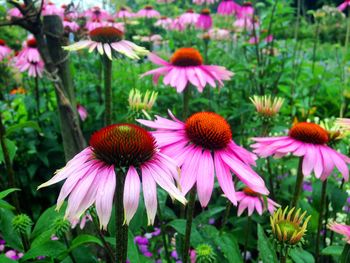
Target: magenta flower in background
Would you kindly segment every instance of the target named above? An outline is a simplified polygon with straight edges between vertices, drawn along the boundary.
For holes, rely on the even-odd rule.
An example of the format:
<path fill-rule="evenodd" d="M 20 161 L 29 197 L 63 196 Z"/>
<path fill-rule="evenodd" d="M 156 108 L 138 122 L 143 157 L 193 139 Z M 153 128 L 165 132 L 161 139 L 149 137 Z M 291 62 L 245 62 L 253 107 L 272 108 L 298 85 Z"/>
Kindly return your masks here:
<path fill-rule="evenodd" d="M 68 204 L 65 215 L 71 223 L 77 222 L 90 206 L 95 205 L 101 228 L 106 229 L 110 219 L 115 191 L 117 175 L 114 169 L 123 167 L 127 171 L 124 188 L 124 196 L 123 200 L 126 224 L 129 224 L 137 210 L 140 196 L 141 184 L 143 189 L 143 195 L 149 223 L 153 225 L 157 209 L 157 184 L 165 190 L 173 198 L 184 204 L 186 200 L 175 184 L 178 179 L 178 169 L 175 162 L 157 149 L 156 142 L 151 134 L 142 128 L 132 124 L 114 124 L 101 129 L 93 134 L 90 140 L 90 146 L 86 148 L 69 161 L 64 168 L 58 170 L 53 178 L 37 188 L 46 187 L 66 179 L 61 189 L 57 202 L 57 210 L 61 207 L 64 201 L 68 196 Z M 142 177 L 142 184 L 139 178 Z"/>
<path fill-rule="evenodd" d="M 174 19 L 173 19 L 171 24 L 170 26 L 170 30 L 178 31 L 180 32 L 185 30 L 186 28 L 186 26 L 180 22 L 180 18 L 178 17 Z"/>
<path fill-rule="evenodd" d="M 180 48 L 174 53 L 169 62 L 164 60 L 152 53 L 149 54 L 149 58 L 154 64 L 162 66 L 160 68 L 149 71 L 141 75 L 141 77 L 149 75 L 153 75 L 154 84 L 158 82 L 160 76 L 164 75 L 163 83 L 175 88 L 179 93 L 183 92 L 186 87 L 189 83 L 197 87 L 198 91 L 202 92 L 207 83 L 215 89 L 217 81 L 219 87 L 223 86 L 223 80 L 230 80 L 233 75 L 232 71 L 228 71 L 225 67 L 213 65 L 203 65 L 203 59 L 199 52 L 193 48 Z"/>
<path fill-rule="evenodd" d="M 229 40 L 231 36 L 230 31 L 226 29 L 214 28 L 213 28 L 209 30 L 208 33 L 210 37 L 210 39 L 215 40 Z"/>
<path fill-rule="evenodd" d="M 23 257 L 24 254 L 15 250 L 8 250 L 5 254 L 6 257 L 13 260 L 17 260 Z"/>
<path fill-rule="evenodd" d="M 142 9 L 137 12 L 136 16 L 142 18 L 159 18 L 161 16 L 159 12 L 151 7 L 153 6 L 147 5 L 149 6 L 146 6 Z"/>
<path fill-rule="evenodd" d="M 99 28 L 104 26 L 103 22 L 99 19 L 93 19 L 88 21 L 87 21 L 85 25 L 85 27 L 89 32 L 95 30 L 93 29 Z"/>
<path fill-rule="evenodd" d="M 262 157 L 267 157 L 273 155 L 278 158 L 282 157 L 290 153 L 295 156 L 303 157 L 302 167 L 302 171 L 305 176 L 309 176 L 313 170 L 317 179 L 325 180 L 330 175 L 335 167 L 340 171 L 345 181 L 347 181 L 349 176 L 349 170 L 346 163 L 350 163 L 350 158 L 338 152 L 327 145 L 329 138 L 327 131 L 318 125 L 313 123 L 302 122 L 293 126 L 290 130 L 288 136 L 273 137 L 253 138 L 253 140 L 257 142 L 251 146 L 258 155 Z"/>
<path fill-rule="evenodd" d="M 344 235 L 344 239 L 349 245 L 350 243 L 350 226 L 348 225 L 338 223 L 334 222 L 333 222 L 329 224 L 328 223 L 328 228 L 333 231 L 339 234 Z"/>
<path fill-rule="evenodd" d="M 209 4 L 213 4 L 218 0 L 193 0 L 193 3 L 197 5 Z"/>
<path fill-rule="evenodd" d="M 99 8 L 101 7 L 96 6 L 94 7 L 93 7 L 84 12 L 84 15 L 92 20 L 102 20 L 107 19 L 111 16 L 110 15 L 106 10 Z"/>
<path fill-rule="evenodd" d="M 186 13 L 181 14 L 179 18 L 179 22 L 184 26 L 195 26 L 199 17 L 199 14 L 196 13 L 192 10 L 194 9 L 190 9 L 185 12 Z"/>
<path fill-rule="evenodd" d="M 251 2 L 245 2 L 240 8 L 237 13 L 237 17 L 238 19 L 243 18 L 248 18 L 252 19 L 254 14 L 254 9 Z"/>
<path fill-rule="evenodd" d="M 208 9 L 203 9 L 200 14 L 197 20 L 196 24 L 196 28 L 205 30 L 209 30 L 212 26 L 213 22 L 212 23 L 212 19 L 210 15 L 210 10 Z"/>
<path fill-rule="evenodd" d="M 135 15 L 131 10 L 126 7 L 121 7 L 117 13 L 116 12 L 115 18 L 126 19 L 134 17 Z"/>
<path fill-rule="evenodd" d="M 37 47 L 37 42 L 35 38 L 31 36 L 30 35 L 25 43 L 24 41 L 24 46 L 22 50 L 18 53 L 17 58 L 19 60 L 26 60 L 30 62 L 39 62 L 41 59 L 39 51 Z"/>
<path fill-rule="evenodd" d="M 62 8 L 65 17 L 71 20 L 74 20 L 79 18 L 79 13 L 78 13 L 76 8 L 71 6 L 68 6 L 64 4 L 62 5 L 61 6 L 61 10 Z"/>
<path fill-rule="evenodd" d="M 240 18 L 236 20 L 235 20 L 233 24 L 233 25 L 237 32 L 238 31 L 252 31 L 255 27 L 255 30 L 258 30 L 259 26 L 260 26 L 259 21 L 255 19 L 245 18 Z"/>
<path fill-rule="evenodd" d="M 173 158 L 181 168 L 181 176 L 180 181 L 181 189 L 185 195 L 195 184 L 201 206 L 205 208 L 210 200 L 214 185 L 214 175 L 215 173 L 219 184 L 226 197 L 234 204 L 238 204 L 237 203 L 234 185 L 232 178 L 231 171 L 245 184 L 256 192 L 266 195 L 269 193 L 262 178 L 258 174 L 254 172 L 250 165 L 255 165 L 255 155 L 234 143 L 230 126 L 222 116 L 212 112 L 202 112 L 196 113 L 189 117 L 185 123 L 177 119 L 169 112 L 172 120 L 170 120 L 157 116 L 155 121 L 141 120 L 137 121 L 148 127 L 156 129 L 152 134 L 155 137 L 162 152 Z"/>
<path fill-rule="evenodd" d="M 339 11 L 343 11 L 348 7 L 350 6 L 350 0 L 345 0 L 344 2 L 337 7 Z"/>
<path fill-rule="evenodd" d="M 0 252 L 3 252 L 5 249 L 5 242 L 6 244 L 5 240 L 4 240 L 0 238 Z"/>
<path fill-rule="evenodd" d="M 230 15 L 237 14 L 240 10 L 241 6 L 233 1 L 234 0 L 222 0 L 219 4 L 218 6 L 217 13 L 223 15 Z"/>
<path fill-rule="evenodd" d="M 240 216 L 247 208 L 248 212 L 248 216 L 251 216 L 255 209 L 259 215 L 262 215 L 263 211 L 266 210 L 266 209 L 262 195 L 254 191 L 247 187 L 246 187 L 241 191 L 236 192 L 236 194 L 237 200 L 239 204 L 238 209 L 238 216 Z M 271 215 L 273 214 L 277 207 L 281 206 L 269 198 L 267 198 L 267 202 L 268 206 L 267 209 Z"/>
<path fill-rule="evenodd" d="M 145 55 L 149 52 L 144 48 L 137 45 L 130 41 L 123 40 L 124 33 L 120 30 L 114 27 L 98 27 L 89 32 L 89 39 L 80 41 L 68 46 L 62 48 L 71 51 L 82 50 L 80 49 L 88 48 L 90 52 L 97 50 L 100 55 L 106 55 L 111 61 L 116 52 L 126 56 L 132 59 L 139 59 L 139 55 Z"/>
<path fill-rule="evenodd" d="M 171 28 L 171 25 L 173 21 L 172 19 L 165 16 L 162 16 L 155 24 L 155 26 L 158 26 L 163 28 L 167 30 Z"/>
<path fill-rule="evenodd" d="M 88 115 L 88 113 L 85 107 L 78 103 L 77 105 L 77 109 L 79 116 L 82 121 L 85 121 Z"/>
<path fill-rule="evenodd" d="M 113 27 L 123 32 L 125 32 L 125 30 L 124 23 L 120 22 L 116 22 L 114 19 L 110 18 L 103 22 L 103 26 L 108 27 Z"/>
<path fill-rule="evenodd" d="M 63 20 L 64 14 L 64 10 L 61 8 L 56 7 L 56 5 L 54 3 L 50 2 L 46 3 L 45 1 L 42 10 L 42 15 L 44 16 L 55 15 L 60 16 Z"/>
<path fill-rule="evenodd" d="M 0 40 L 0 61 L 4 60 L 7 57 L 12 53 L 12 50 L 7 46 L 5 41 L 1 39 Z"/>
<path fill-rule="evenodd" d="M 63 21 L 63 25 L 66 30 L 67 28 L 69 32 L 75 32 L 79 30 L 79 25 L 75 22 L 70 19 L 71 18 L 65 17 Z"/>
<path fill-rule="evenodd" d="M 15 8 L 12 8 L 7 11 L 7 14 L 11 20 L 12 16 L 14 18 L 22 18 L 23 16 L 21 12 L 18 8 L 14 7 Z"/>

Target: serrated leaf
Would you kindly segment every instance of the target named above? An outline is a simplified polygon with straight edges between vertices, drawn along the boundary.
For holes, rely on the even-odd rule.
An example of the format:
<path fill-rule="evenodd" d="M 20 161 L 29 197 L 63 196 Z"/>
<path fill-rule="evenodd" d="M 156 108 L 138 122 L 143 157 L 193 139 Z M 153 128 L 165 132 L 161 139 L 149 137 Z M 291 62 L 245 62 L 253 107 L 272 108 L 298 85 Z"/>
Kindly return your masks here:
<path fill-rule="evenodd" d="M 259 223 L 258 226 L 258 247 L 259 255 L 263 263 L 278 263 L 277 256 L 275 251 L 269 240 L 266 236 L 263 229 Z"/>
<path fill-rule="evenodd" d="M 232 235 L 226 233 L 222 235 L 217 237 L 214 241 L 218 247 L 220 247 L 221 250 L 228 261 L 230 263 L 239 263 L 243 262 L 243 261 L 236 238 Z"/>

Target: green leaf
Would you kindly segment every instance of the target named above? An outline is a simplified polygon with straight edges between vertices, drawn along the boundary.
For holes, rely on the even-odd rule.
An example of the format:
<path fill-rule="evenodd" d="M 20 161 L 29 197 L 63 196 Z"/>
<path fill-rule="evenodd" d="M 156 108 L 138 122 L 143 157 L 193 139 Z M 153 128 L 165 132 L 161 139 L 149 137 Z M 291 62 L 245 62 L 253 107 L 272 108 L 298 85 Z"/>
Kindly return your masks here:
<path fill-rule="evenodd" d="M 6 129 L 6 136 L 9 136 L 13 133 L 21 129 L 26 128 L 32 128 L 38 132 L 41 132 L 41 130 L 37 122 L 33 121 L 27 121 L 22 123 L 16 124 L 11 126 Z"/>
<path fill-rule="evenodd" d="M 328 247 L 327 247 L 323 249 L 321 253 L 322 255 L 335 256 L 340 256 L 342 253 L 344 246 L 333 245 Z"/>
<path fill-rule="evenodd" d="M 276 263 L 278 262 L 277 258 L 276 253 L 268 238 L 266 236 L 263 229 L 259 223 L 258 225 L 258 247 L 259 255 L 263 263 Z"/>
<path fill-rule="evenodd" d="M 71 245 L 69 249 L 69 251 L 71 251 L 80 246 L 85 244 L 92 243 L 98 244 L 98 245 L 102 247 L 103 246 L 102 242 L 98 238 L 91 235 L 83 234 L 78 236 L 73 240 Z"/>
<path fill-rule="evenodd" d="M 346 244 L 342 252 L 340 260 L 340 263 L 348 263 L 350 260 L 350 244 Z"/>
<path fill-rule="evenodd" d="M 0 208 L 6 209 L 9 210 L 14 210 L 15 208 L 15 207 L 11 205 L 7 202 L 3 200 L 0 199 Z"/>
<path fill-rule="evenodd" d="M 128 248 L 127 255 L 128 259 L 132 259 L 136 262 L 140 262 L 139 256 L 139 252 L 137 247 L 134 241 L 134 237 L 133 233 L 129 230 L 128 233 Z"/>
<path fill-rule="evenodd" d="M 314 263 L 315 261 L 313 255 L 309 252 L 300 248 L 294 248 L 296 249 L 292 249 L 289 254 L 291 258 L 292 258 L 295 263 Z"/>
<path fill-rule="evenodd" d="M 184 219 L 175 219 L 177 220 L 173 220 L 167 224 L 169 226 L 175 229 L 179 234 L 184 235 L 185 235 L 186 227 L 186 220 Z M 193 224 L 192 227 L 191 231 L 191 235 L 190 242 L 193 247 L 195 247 L 200 244 L 204 242 L 204 241 L 200 234 L 196 228 L 195 224 Z"/>
<path fill-rule="evenodd" d="M 0 262 L 3 263 L 12 263 L 19 262 L 17 260 L 13 260 L 8 258 L 4 255 L 0 255 Z"/>
<path fill-rule="evenodd" d="M 56 258 L 60 255 L 64 253 L 66 251 L 66 247 L 62 243 L 58 241 L 54 241 L 50 240 L 38 246 L 30 248 L 25 254 L 22 259 L 23 260 L 31 259 L 35 258 L 39 256 L 44 256 Z"/>
<path fill-rule="evenodd" d="M 0 208 L 0 225 L 1 235 L 4 240 L 6 240 L 7 246 L 12 248 L 14 249 L 21 250 L 23 249 L 22 245 L 21 240 L 17 232 L 13 229 L 12 222 L 13 219 L 15 215 L 14 214 L 11 210 L 5 210 L 2 208 Z"/>
<path fill-rule="evenodd" d="M 19 191 L 21 189 L 17 188 L 10 188 L 1 192 L 0 193 L 0 199 L 2 199 L 6 197 L 6 196 L 15 191 Z"/>
<path fill-rule="evenodd" d="M 5 144 L 9 152 L 9 157 L 12 162 L 14 158 L 17 150 L 17 148 L 14 142 L 10 140 L 5 138 Z M 0 164 L 4 161 L 4 157 L 3 152 L 1 145 L 0 146 Z"/>
<path fill-rule="evenodd" d="M 243 261 L 236 238 L 232 235 L 226 233 L 221 236 L 218 237 L 214 240 L 217 246 L 221 248 L 221 250 L 228 261 L 230 263 L 239 263 L 243 262 Z"/>

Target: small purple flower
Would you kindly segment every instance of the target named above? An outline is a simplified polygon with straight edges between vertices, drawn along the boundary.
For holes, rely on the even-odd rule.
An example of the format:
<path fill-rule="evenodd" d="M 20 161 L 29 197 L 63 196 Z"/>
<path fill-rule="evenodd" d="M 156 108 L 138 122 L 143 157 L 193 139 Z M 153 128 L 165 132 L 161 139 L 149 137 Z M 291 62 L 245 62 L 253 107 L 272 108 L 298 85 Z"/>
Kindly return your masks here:
<path fill-rule="evenodd" d="M 0 252 L 4 251 L 5 249 L 5 242 L 6 244 L 5 240 L 0 239 Z"/>
<path fill-rule="evenodd" d="M 135 244 L 140 245 L 148 245 L 149 243 L 148 239 L 146 237 L 140 236 L 136 236 L 134 239 Z"/>
<path fill-rule="evenodd" d="M 154 255 L 150 252 L 148 251 L 142 254 L 146 257 L 151 257 Z"/>
<path fill-rule="evenodd" d="M 171 257 L 175 259 L 178 259 L 178 255 L 176 250 L 173 250 L 171 253 Z"/>
<path fill-rule="evenodd" d="M 155 231 L 151 233 L 153 237 L 158 236 L 162 233 L 161 232 L 160 228 L 155 227 Z"/>
<path fill-rule="evenodd" d="M 313 190 L 312 185 L 310 182 L 305 181 L 304 183 L 303 181 L 303 190 L 308 192 L 312 192 L 312 188 Z"/>
<path fill-rule="evenodd" d="M 215 224 L 215 218 L 210 218 L 208 223 L 211 225 Z"/>
<path fill-rule="evenodd" d="M 23 253 L 19 252 L 18 252 L 15 250 L 10 250 L 6 252 L 5 255 L 8 258 L 13 260 L 17 260 L 21 258 L 22 256 L 23 258 Z"/>

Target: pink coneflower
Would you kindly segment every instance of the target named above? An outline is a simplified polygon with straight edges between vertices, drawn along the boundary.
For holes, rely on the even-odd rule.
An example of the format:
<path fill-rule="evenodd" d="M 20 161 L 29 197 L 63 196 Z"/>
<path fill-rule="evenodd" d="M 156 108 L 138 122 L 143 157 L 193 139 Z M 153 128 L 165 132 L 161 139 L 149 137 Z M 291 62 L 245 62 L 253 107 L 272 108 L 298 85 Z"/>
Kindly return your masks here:
<path fill-rule="evenodd" d="M 189 26 L 194 25 L 192 26 L 196 25 L 197 21 L 199 17 L 199 14 L 195 13 L 192 9 L 190 9 L 185 12 L 186 13 L 181 14 L 179 18 L 179 22 L 183 24 L 185 26 Z"/>
<path fill-rule="evenodd" d="M 185 30 L 186 28 L 186 26 L 180 22 L 180 18 L 178 17 L 174 19 L 173 19 L 171 24 L 170 26 L 170 30 L 179 31 L 180 31 L 180 32 Z"/>
<path fill-rule="evenodd" d="M 226 29 L 212 28 L 214 29 L 210 29 L 208 32 L 210 39 L 215 40 L 229 40 L 231 37 L 230 31 Z"/>
<path fill-rule="evenodd" d="M 266 210 L 265 203 L 264 205 L 264 200 L 261 194 L 254 191 L 247 187 L 242 191 L 236 192 L 236 197 L 239 204 L 238 209 L 238 216 L 240 216 L 244 211 L 244 210 L 248 209 L 248 216 L 251 216 L 255 209 L 259 215 L 262 215 L 263 211 Z M 267 199 L 267 209 L 271 215 L 273 214 L 277 207 L 281 206 L 269 198 L 265 198 Z"/>
<path fill-rule="evenodd" d="M 124 7 L 121 7 L 118 12 L 117 12 L 115 16 L 116 18 L 125 19 L 131 18 L 135 16 L 135 14 L 131 12 L 128 8 Z"/>
<path fill-rule="evenodd" d="M 97 28 L 103 27 L 104 25 L 103 21 L 102 21 L 99 19 L 92 19 L 94 20 L 90 20 L 86 22 L 85 27 L 88 31 L 91 31 Z"/>
<path fill-rule="evenodd" d="M 233 75 L 233 73 L 224 67 L 215 65 L 203 65 L 203 60 L 201 54 L 195 48 L 179 48 L 172 56 L 169 63 L 152 53 L 149 54 L 149 58 L 154 64 L 162 66 L 160 68 L 149 71 L 141 75 L 141 77 L 149 75 L 153 75 L 153 79 L 154 83 L 157 83 L 160 76 L 164 74 L 163 84 L 176 88 L 177 92 L 181 93 L 189 83 L 197 87 L 198 91 L 202 92 L 207 83 L 215 89 L 217 81 L 219 87 L 223 86 L 223 80 L 230 80 Z"/>
<path fill-rule="evenodd" d="M 339 118 L 336 120 L 336 124 L 341 128 L 347 131 L 350 131 L 350 119 L 346 118 Z"/>
<path fill-rule="evenodd" d="M 255 165 L 255 155 L 234 143 L 230 126 L 222 116 L 212 112 L 200 112 L 192 115 L 184 123 L 177 119 L 170 113 L 172 120 L 170 120 L 157 116 L 156 121 L 138 120 L 141 124 L 157 130 L 152 133 L 156 139 L 162 152 L 173 158 L 181 168 L 181 174 L 180 183 L 182 191 L 185 195 L 196 183 L 199 200 L 202 206 L 206 207 L 210 199 L 214 185 L 214 175 L 215 173 L 219 184 L 226 197 L 233 203 L 237 204 L 233 180 L 232 181 L 231 171 L 246 185 L 256 192 L 266 195 L 269 193 L 262 178 L 254 172 L 250 165 Z"/>
<path fill-rule="evenodd" d="M 350 0 L 345 0 L 344 2 L 337 7 L 339 11 L 343 11 L 348 7 L 350 6 Z"/>
<path fill-rule="evenodd" d="M 132 59 L 139 59 L 139 55 L 144 55 L 148 53 L 146 49 L 137 45 L 132 42 L 123 39 L 123 32 L 113 27 L 99 27 L 89 32 L 89 39 L 80 41 L 69 46 L 63 48 L 70 51 L 74 51 L 86 48 L 88 48 L 90 52 L 97 50 L 101 55 L 105 54 L 110 60 L 117 52 L 126 56 Z"/>
<path fill-rule="evenodd" d="M 116 185 L 116 176 L 123 176 L 116 173 L 116 169 L 123 169 L 127 171 L 124 188 L 124 195 L 123 199 L 126 223 L 129 224 L 137 210 L 140 196 L 141 183 L 143 189 L 143 193 L 149 224 L 153 224 L 157 208 L 157 184 L 168 192 L 170 196 L 185 204 L 186 200 L 183 195 L 176 187 L 174 181 L 178 179 L 178 169 L 174 161 L 159 151 L 156 146 L 156 142 L 151 134 L 139 126 L 131 124 L 114 124 L 101 129 L 93 134 L 90 140 L 90 145 L 74 157 L 64 168 L 60 169 L 52 179 L 37 188 L 45 187 L 66 179 L 57 201 L 57 210 L 61 207 L 65 199 L 69 196 L 66 216 L 71 223 L 77 221 L 91 205 L 95 204 L 97 214 L 102 228 L 106 230 L 111 214 Z M 142 183 L 139 181 L 142 176 Z"/>
<path fill-rule="evenodd" d="M 198 5 L 209 4 L 207 5 L 211 4 L 213 4 L 218 0 L 193 0 L 193 3 Z"/>
<path fill-rule="evenodd" d="M 106 10 L 104 10 L 97 6 L 95 6 L 86 11 L 85 12 L 84 14 L 92 20 L 100 20 L 107 19 L 111 16 L 110 15 Z"/>
<path fill-rule="evenodd" d="M 64 14 L 64 10 L 60 8 L 56 7 L 56 5 L 54 3 L 50 2 L 46 3 L 48 4 L 44 3 L 42 10 L 42 15 L 44 16 L 55 15 L 60 16 L 63 20 Z"/>
<path fill-rule="evenodd" d="M 260 39 L 257 35 L 257 37 L 252 36 L 249 40 L 250 45 L 251 44 L 255 44 L 260 43 Z M 268 35 L 267 37 L 263 39 L 263 43 L 267 44 L 268 43 L 272 42 L 273 40 L 273 35 Z"/>
<path fill-rule="evenodd" d="M 71 32 L 75 32 L 79 30 L 79 25 L 75 22 L 73 21 L 69 18 L 64 18 L 63 23 L 64 28 Z"/>
<path fill-rule="evenodd" d="M 27 71 L 29 76 L 34 77 L 40 77 L 40 79 L 43 75 L 44 67 L 44 63 L 42 60 L 36 61 L 38 62 L 31 61 L 21 58 L 22 59 L 17 59 L 16 62 L 15 66 L 19 69 L 20 72 L 24 72 Z"/>
<path fill-rule="evenodd" d="M 171 28 L 171 25 L 173 21 L 172 19 L 165 16 L 162 16 L 155 24 L 155 26 L 158 26 L 163 28 L 167 30 Z"/>
<path fill-rule="evenodd" d="M 329 224 L 328 223 L 328 228 L 333 231 L 340 234 L 344 235 L 344 239 L 349 245 L 350 243 L 350 226 L 348 225 L 338 223 L 334 222 L 333 222 Z"/>
<path fill-rule="evenodd" d="M 61 10 L 62 8 L 65 17 L 72 20 L 77 19 L 79 18 L 79 14 L 74 7 L 68 6 L 64 4 L 62 5 L 61 6 Z"/>
<path fill-rule="evenodd" d="M 125 30 L 124 23 L 118 22 L 117 23 L 114 19 L 110 18 L 103 22 L 103 26 L 106 27 L 112 27 L 116 28 L 121 31 L 124 32 L 125 32 Z"/>
<path fill-rule="evenodd" d="M 279 158 L 284 156 L 290 153 L 295 156 L 303 157 L 302 167 L 302 171 L 305 176 L 309 176 L 313 170 L 317 179 L 320 178 L 324 181 L 332 172 L 335 166 L 339 170 L 345 180 L 348 181 L 349 173 L 347 163 L 350 163 L 350 158 L 338 152 L 327 145 L 329 141 L 329 136 L 328 132 L 318 125 L 313 123 L 301 122 L 293 126 L 290 130 L 288 136 L 276 137 L 253 138 L 257 143 L 253 144 L 254 152 L 263 157 L 267 157 L 273 155 Z"/>
<path fill-rule="evenodd" d="M 151 6 L 149 5 L 147 6 L 146 6 L 142 9 L 137 12 L 136 16 L 142 18 L 158 18 L 160 17 L 160 13 Z"/>
<path fill-rule="evenodd" d="M 37 47 L 37 43 L 36 39 L 30 36 L 24 44 L 24 48 L 21 50 L 17 56 L 17 59 L 20 60 L 22 59 L 31 62 L 39 62 L 41 59 L 40 54 Z"/>
<path fill-rule="evenodd" d="M 219 4 L 218 6 L 217 13 L 223 15 L 228 15 L 237 14 L 240 10 L 241 6 L 233 1 L 234 0 L 222 0 Z"/>
<path fill-rule="evenodd" d="M 245 18 L 240 18 L 234 21 L 233 25 L 235 27 L 236 31 L 251 31 L 255 28 L 256 31 L 259 27 L 259 21 L 255 19 Z"/>
<path fill-rule="evenodd" d="M 81 120 L 84 121 L 85 121 L 88 116 L 88 113 L 85 107 L 84 108 L 81 104 L 77 104 L 77 111 L 79 115 Z"/>
<path fill-rule="evenodd" d="M 254 9 L 251 2 L 245 2 L 240 8 L 237 13 L 237 17 L 240 18 L 252 18 L 254 14 Z"/>
<path fill-rule="evenodd" d="M 11 54 L 12 50 L 7 46 L 5 41 L 1 39 L 0 40 L 0 61 L 4 60 L 7 57 Z"/>
<path fill-rule="evenodd" d="M 205 30 L 209 30 L 212 26 L 212 19 L 210 15 L 210 10 L 208 9 L 203 9 L 200 14 L 197 20 L 196 24 L 196 28 Z"/>
<path fill-rule="evenodd" d="M 15 8 L 12 8 L 7 11 L 7 15 L 11 18 L 13 17 L 14 18 L 22 18 L 23 16 L 21 12 L 18 8 L 14 7 Z"/>

